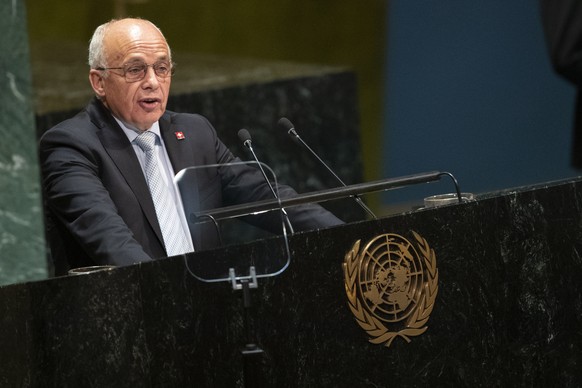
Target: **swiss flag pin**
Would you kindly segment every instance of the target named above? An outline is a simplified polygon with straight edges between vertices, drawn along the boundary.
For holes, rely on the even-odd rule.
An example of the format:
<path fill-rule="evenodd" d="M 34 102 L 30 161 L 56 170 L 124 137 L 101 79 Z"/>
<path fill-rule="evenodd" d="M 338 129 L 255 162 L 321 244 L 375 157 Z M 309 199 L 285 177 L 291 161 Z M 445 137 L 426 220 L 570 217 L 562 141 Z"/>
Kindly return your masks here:
<path fill-rule="evenodd" d="M 179 131 L 178 131 L 174 133 L 176 134 L 175 135 L 177 140 L 181 140 L 185 139 L 185 136 L 183 132 Z"/>

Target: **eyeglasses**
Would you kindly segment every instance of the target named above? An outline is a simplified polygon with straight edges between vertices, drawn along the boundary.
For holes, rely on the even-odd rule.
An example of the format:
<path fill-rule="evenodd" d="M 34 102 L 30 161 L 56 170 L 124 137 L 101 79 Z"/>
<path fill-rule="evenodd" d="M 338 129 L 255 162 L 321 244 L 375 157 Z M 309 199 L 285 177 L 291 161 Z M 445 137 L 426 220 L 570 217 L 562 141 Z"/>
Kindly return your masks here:
<path fill-rule="evenodd" d="M 121 67 L 110 67 L 106 68 L 102 67 L 97 67 L 96 70 L 104 71 L 107 70 L 124 70 L 122 75 L 126 80 L 128 82 L 136 82 L 142 80 L 146 75 L 148 67 L 152 67 L 157 77 L 164 79 L 173 75 L 175 71 L 174 66 L 176 64 L 165 61 L 159 61 L 149 65 L 141 61 L 139 62 L 133 62 L 125 64 Z"/>

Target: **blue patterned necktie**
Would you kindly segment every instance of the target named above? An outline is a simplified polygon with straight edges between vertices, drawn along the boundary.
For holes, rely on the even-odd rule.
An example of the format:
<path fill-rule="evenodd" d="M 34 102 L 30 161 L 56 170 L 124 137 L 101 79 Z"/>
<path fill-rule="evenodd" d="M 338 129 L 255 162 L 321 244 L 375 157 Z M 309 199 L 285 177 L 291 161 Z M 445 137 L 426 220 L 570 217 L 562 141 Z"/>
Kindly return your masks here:
<path fill-rule="evenodd" d="M 186 236 L 176 208 L 176 205 L 163 178 L 155 156 L 155 143 L 157 136 L 154 132 L 146 131 L 138 136 L 135 140 L 136 144 L 144 151 L 146 158 L 145 166 L 146 178 L 154 204 L 156 213 L 161 229 L 166 250 L 168 257 L 193 251 L 190 241 Z"/>

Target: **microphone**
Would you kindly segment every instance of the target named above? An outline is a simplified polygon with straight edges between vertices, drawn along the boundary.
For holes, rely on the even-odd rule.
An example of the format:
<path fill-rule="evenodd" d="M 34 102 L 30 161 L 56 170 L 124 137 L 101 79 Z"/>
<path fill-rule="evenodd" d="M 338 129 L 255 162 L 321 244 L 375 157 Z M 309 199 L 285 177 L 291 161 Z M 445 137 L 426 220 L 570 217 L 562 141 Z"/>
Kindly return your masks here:
<path fill-rule="evenodd" d="M 347 186 L 337 174 L 329 167 L 309 145 L 301 138 L 295 129 L 293 124 L 287 118 L 283 117 L 277 122 L 278 126 L 287 131 L 287 132 L 293 139 L 304 147 L 318 160 L 321 165 L 323 165 L 340 184 L 345 187 Z M 364 211 L 374 219 L 378 218 L 361 199 L 359 196 L 355 195 L 353 197 L 355 200 Z"/>
<path fill-rule="evenodd" d="M 254 154 L 252 147 L 252 143 L 251 136 L 248 130 L 247 130 L 243 128 L 239 130 L 238 135 L 239 139 L 243 142 L 243 145 L 249 149 Z"/>
<path fill-rule="evenodd" d="M 238 131 L 238 138 L 242 141 L 244 146 L 249 150 L 257 164 L 262 174 L 265 181 L 269 187 L 275 199 L 279 200 L 279 197 L 273 187 L 256 155 L 252 146 L 251 136 L 248 130 L 243 128 Z M 281 210 L 288 225 L 292 234 L 294 231 L 290 221 L 287 213 L 283 207 Z"/>

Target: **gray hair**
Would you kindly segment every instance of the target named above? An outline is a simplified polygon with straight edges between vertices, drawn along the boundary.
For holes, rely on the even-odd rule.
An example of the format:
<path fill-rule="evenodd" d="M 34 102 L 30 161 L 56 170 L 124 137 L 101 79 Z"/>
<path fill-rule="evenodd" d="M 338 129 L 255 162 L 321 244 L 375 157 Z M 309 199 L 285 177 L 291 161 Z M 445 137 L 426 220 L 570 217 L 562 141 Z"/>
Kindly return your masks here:
<path fill-rule="evenodd" d="M 113 19 L 99 26 L 98 26 L 94 32 L 89 44 L 88 64 L 92 70 L 100 67 L 104 68 L 108 68 L 104 50 L 104 39 L 108 28 L 115 23 L 124 19 Z M 146 21 L 156 28 L 164 39 L 165 38 L 161 30 L 154 24 L 146 20 L 137 18 L 137 19 Z M 169 58 L 171 61 L 171 51 L 169 45 L 167 45 Z"/>
<path fill-rule="evenodd" d="M 107 67 L 103 45 L 106 28 L 115 21 L 113 20 L 97 27 L 90 41 L 89 46 L 89 51 L 88 62 L 89 66 L 93 69 L 101 67 Z"/>

